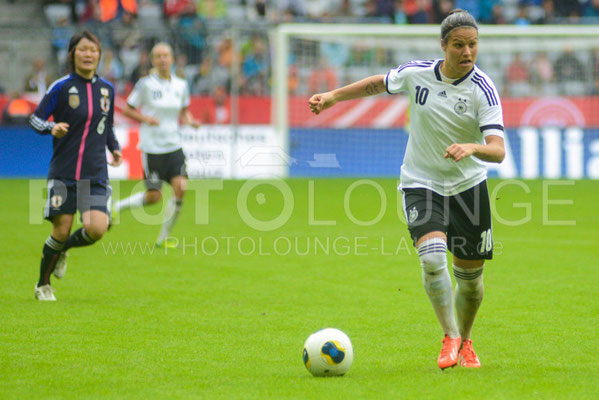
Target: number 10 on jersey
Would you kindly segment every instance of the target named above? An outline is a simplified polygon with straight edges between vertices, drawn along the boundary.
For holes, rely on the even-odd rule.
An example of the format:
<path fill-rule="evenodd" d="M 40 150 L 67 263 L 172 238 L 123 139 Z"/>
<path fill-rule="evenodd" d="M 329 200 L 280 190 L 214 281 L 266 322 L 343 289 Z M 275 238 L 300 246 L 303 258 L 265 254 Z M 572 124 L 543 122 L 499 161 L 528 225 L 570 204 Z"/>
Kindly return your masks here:
<path fill-rule="evenodd" d="M 423 105 L 425 104 L 429 93 L 429 89 L 426 87 L 417 86 L 415 87 L 416 91 L 415 100 L 416 104 Z"/>

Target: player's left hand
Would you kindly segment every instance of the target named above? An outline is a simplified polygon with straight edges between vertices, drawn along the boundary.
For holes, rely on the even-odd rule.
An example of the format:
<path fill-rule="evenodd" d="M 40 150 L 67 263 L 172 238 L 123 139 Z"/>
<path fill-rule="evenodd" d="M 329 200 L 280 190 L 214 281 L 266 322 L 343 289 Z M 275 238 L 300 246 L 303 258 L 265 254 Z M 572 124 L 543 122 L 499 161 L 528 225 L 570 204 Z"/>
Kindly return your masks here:
<path fill-rule="evenodd" d="M 200 122 L 196 120 L 192 120 L 191 122 L 190 120 L 190 125 L 194 128 L 196 129 L 200 127 L 201 125 L 201 123 Z"/>
<path fill-rule="evenodd" d="M 112 162 L 109 162 L 109 165 L 116 167 L 120 166 L 122 162 L 122 154 L 120 150 L 116 150 L 112 152 L 113 159 Z"/>
<path fill-rule="evenodd" d="M 445 153 L 444 158 L 450 158 L 458 162 L 461 160 L 474 154 L 476 148 L 476 144 L 470 143 L 463 144 L 453 144 L 447 148 Z"/>

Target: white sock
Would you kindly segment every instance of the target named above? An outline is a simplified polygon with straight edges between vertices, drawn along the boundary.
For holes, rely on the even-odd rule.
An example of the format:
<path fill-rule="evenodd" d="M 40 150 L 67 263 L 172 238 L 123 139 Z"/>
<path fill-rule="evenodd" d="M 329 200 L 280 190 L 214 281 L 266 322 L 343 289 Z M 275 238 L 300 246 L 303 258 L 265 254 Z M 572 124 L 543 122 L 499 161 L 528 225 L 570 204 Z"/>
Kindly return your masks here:
<path fill-rule="evenodd" d="M 418 247 L 418 251 L 422 268 L 422 275 L 425 290 L 429 298 L 445 334 L 452 338 L 460 337 L 453 310 L 453 292 L 452 283 L 447 266 L 447 249 L 445 241 L 440 238 L 434 238 L 425 241 Z"/>
<path fill-rule="evenodd" d="M 484 290 L 483 279 L 482 275 L 483 271 L 483 266 L 476 268 L 471 268 L 465 269 L 453 265 L 453 272 L 456 280 L 455 299 L 455 303 L 459 329 L 462 339 L 469 339 L 471 334 L 472 327 L 478 310 L 483 298 Z"/>
<path fill-rule="evenodd" d="M 169 235 L 171 230 L 174 225 L 181 210 L 182 200 L 177 200 L 173 195 L 169 200 L 167 204 L 166 210 L 164 216 L 164 220 L 158 240 L 160 243 L 167 239 Z"/>
<path fill-rule="evenodd" d="M 141 192 L 133 194 L 129 197 L 122 200 L 116 203 L 114 207 L 115 211 L 119 212 L 126 209 L 136 207 L 142 207 L 145 203 L 145 192 Z"/>

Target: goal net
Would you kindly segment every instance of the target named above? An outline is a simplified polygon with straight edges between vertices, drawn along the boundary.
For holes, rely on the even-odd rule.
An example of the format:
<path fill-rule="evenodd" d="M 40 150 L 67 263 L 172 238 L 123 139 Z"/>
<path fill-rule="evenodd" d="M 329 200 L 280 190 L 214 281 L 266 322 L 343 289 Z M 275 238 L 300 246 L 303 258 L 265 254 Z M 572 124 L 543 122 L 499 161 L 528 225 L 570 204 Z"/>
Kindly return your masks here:
<path fill-rule="evenodd" d="M 389 70 L 414 59 L 426 60 L 442 58 L 438 27 L 426 26 L 313 24 L 290 24 L 278 26 L 275 35 L 275 72 L 273 80 L 273 114 L 277 130 L 286 140 L 285 145 L 290 155 L 289 176 L 367 177 L 398 177 L 409 133 L 409 104 L 407 96 L 383 94 L 341 103 L 317 116 L 309 112 L 308 99 L 312 94 L 329 90 L 375 74 L 386 74 Z M 540 177 L 599 178 L 599 43 L 599 28 L 590 26 L 531 26 L 522 28 L 513 26 L 481 26 L 479 30 L 479 52 L 477 65 L 491 77 L 501 94 L 506 132 L 507 152 L 506 160 L 500 165 L 489 165 L 489 176 L 535 178 Z"/>

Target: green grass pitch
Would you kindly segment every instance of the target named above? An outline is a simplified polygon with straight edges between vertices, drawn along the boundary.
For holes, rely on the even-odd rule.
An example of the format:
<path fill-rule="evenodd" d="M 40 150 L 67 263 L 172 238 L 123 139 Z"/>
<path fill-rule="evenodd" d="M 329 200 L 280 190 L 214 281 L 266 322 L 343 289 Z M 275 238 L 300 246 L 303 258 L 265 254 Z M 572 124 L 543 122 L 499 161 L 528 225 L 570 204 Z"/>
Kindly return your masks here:
<path fill-rule="evenodd" d="M 58 302 L 41 304 L 32 297 L 43 243 L 51 226 L 40 220 L 44 201 L 40 183 L 23 180 L 0 180 L 2 279 L 0 287 L 0 399 L 52 398 L 215 399 L 532 399 L 596 399 L 599 391 L 599 264 L 599 181 L 489 181 L 493 191 L 495 258 L 485 268 L 485 298 L 472 335 L 483 366 L 480 370 L 452 369 L 441 372 L 435 363 L 443 336 L 421 285 L 421 271 L 400 212 L 395 180 L 290 179 L 282 184 L 288 194 L 264 183 L 253 188 L 242 181 L 224 181 L 222 190 L 205 191 L 206 185 L 218 185 L 220 181 L 192 181 L 180 220 L 172 234 L 187 246 L 177 250 L 151 249 L 159 230 L 160 207 L 149 208 L 146 213 L 122 213 L 111 230 L 95 246 L 71 250 L 66 278 L 53 281 Z M 313 332 L 324 327 L 335 327 L 347 332 L 353 343 L 356 358 L 348 374 L 340 378 L 313 378 L 303 366 L 301 352 L 304 341 Z M 115 198 L 130 194 L 136 182 L 115 182 Z M 248 212 L 239 212 L 238 203 L 247 204 Z"/>

